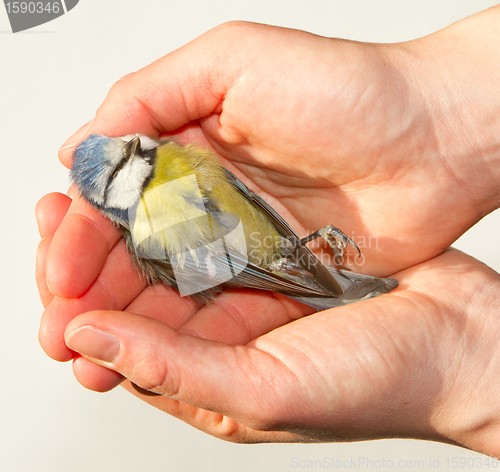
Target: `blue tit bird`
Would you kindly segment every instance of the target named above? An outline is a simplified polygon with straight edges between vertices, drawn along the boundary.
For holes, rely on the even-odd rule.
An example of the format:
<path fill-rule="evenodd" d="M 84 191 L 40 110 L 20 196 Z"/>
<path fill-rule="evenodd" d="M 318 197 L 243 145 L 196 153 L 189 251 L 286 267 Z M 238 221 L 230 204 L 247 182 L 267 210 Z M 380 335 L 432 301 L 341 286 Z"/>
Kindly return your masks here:
<path fill-rule="evenodd" d="M 256 193 L 249 189 L 235 176 L 222 166 L 214 154 L 191 145 L 182 146 L 172 141 L 164 141 L 138 134 L 119 137 L 110 137 L 94 134 L 79 144 L 74 153 L 70 175 L 81 196 L 120 228 L 134 263 L 149 283 L 162 283 L 177 289 L 181 295 L 193 297 L 197 301 L 209 302 L 224 287 L 241 288 L 245 287 L 280 292 L 320 310 L 342 305 L 384 294 L 396 287 L 398 282 L 394 279 L 372 277 L 325 266 L 305 244 L 322 236 L 332 247 L 337 265 L 344 268 L 342 258 L 348 244 L 359 250 L 353 241 L 338 229 L 329 225 L 301 239 L 281 216 Z"/>

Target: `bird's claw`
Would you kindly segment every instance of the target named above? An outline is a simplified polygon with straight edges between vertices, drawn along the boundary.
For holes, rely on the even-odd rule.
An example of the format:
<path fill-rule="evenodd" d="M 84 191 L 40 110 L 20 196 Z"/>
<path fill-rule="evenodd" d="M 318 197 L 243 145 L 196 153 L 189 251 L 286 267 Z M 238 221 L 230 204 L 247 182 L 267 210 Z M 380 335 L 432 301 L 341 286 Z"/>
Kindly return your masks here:
<path fill-rule="evenodd" d="M 326 240 L 331 247 L 333 251 L 336 264 L 346 270 L 351 270 L 342 263 L 345 248 L 349 245 L 356 249 L 359 257 L 361 253 L 356 243 L 339 229 L 331 225 L 328 225 L 306 237 L 301 239 L 300 243 L 303 245 L 312 240 L 321 237 Z"/>

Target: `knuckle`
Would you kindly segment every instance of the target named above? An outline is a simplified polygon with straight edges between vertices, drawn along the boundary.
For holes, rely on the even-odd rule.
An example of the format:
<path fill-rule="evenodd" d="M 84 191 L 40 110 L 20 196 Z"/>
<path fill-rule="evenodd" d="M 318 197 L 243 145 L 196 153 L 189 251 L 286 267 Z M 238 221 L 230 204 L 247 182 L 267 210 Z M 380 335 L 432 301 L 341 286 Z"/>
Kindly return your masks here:
<path fill-rule="evenodd" d="M 220 439 L 231 442 L 236 443 L 243 443 L 248 441 L 246 439 L 247 435 L 247 428 L 243 425 L 228 417 L 221 414 L 219 419 L 212 427 L 212 434 Z"/>
<path fill-rule="evenodd" d="M 258 25 L 253 24 L 249 22 L 241 21 L 236 21 L 232 20 L 221 24 L 212 29 L 209 33 L 223 40 L 232 42 L 235 40 L 240 40 L 245 38 L 245 37 L 254 35 L 258 28 Z"/>
<path fill-rule="evenodd" d="M 173 376 L 164 359 L 158 356 L 148 356 L 147 360 L 137 363 L 134 367 L 132 373 L 132 381 L 144 389 L 165 395 L 170 397 L 176 395 L 178 391 L 178 382 L 175 381 Z"/>
<path fill-rule="evenodd" d="M 114 83 L 111 88 L 109 92 L 109 95 L 113 95 L 114 93 L 121 92 L 128 89 L 133 81 L 134 78 L 136 74 L 136 72 L 132 72 L 127 74 Z"/>
<path fill-rule="evenodd" d="M 132 72 L 124 76 L 114 83 L 111 87 L 108 92 L 105 100 L 98 110 L 98 113 L 101 112 L 108 107 L 112 106 L 116 103 L 121 103 L 124 101 L 130 101 L 130 93 L 133 89 L 135 80 L 136 72 Z"/>

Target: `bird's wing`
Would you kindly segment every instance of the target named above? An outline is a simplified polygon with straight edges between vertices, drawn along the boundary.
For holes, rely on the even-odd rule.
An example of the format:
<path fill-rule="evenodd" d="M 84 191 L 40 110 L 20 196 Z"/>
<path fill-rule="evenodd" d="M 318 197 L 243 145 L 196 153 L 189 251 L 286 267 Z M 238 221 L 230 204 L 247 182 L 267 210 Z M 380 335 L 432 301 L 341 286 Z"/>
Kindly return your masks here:
<path fill-rule="evenodd" d="M 313 279 L 316 283 L 319 289 L 326 295 L 333 297 L 342 296 L 343 290 L 341 286 L 325 265 L 320 261 L 308 247 L 298 244 L 300 239 L 285 219 L 264 200 L 256 193 L 246 187 L 236 176 L 226 169 L 226 174 L 228 179 L 241 194 L 255 207 L 265 214 L 268 219 L 273 225 L 279 234 L 293 243 L 297 244 L 295 251 L 292 255 L 291 259 L 313 274 Z"/>
<path fill-rule="evenodd" d="M 341 270 L 329 269 L 345 291 L 343 296 L 335 298 L 329 298 L 299 297 L 292 295 L 292 298 L 315 308 L 318 310 L 323 310 L 340 306 L 375 297 L 389 292 L 398 286 L 398 280 L 391 278 L 381 278 L 369 276 Z"/>
<path fill-rule="evenodd" d="M 158 278 L 163 282 L 177 287 L 181 295 L 190 295 L 213 289 L 222 284 L 228 287 L 239 288 L 247 287 L 281 292 L 298 297 L 323 297 L 327 295 L 313 283 L 307 285 L 298 279 L 292 280 L 251 263 L 242 255 L 225 246 L 220 239 L 209 245 L 188 249 L 180 255 L 163 254 L 157 253 L 149 257 L 132 243 L 129 237 L 129 249 L 136 258 L 138 264 L 145 275 L 150 281 L 156 282 Z M 148 241 L 144 240 L 145 245 L 148 246 Z"/>
<path fill-rule="evenodd" d="M 292 240 L 293 238 L 300 239 L 285 219 L 271 206 L 255 192 L 251 190 L 232 173 L 225 168 L 225 172 L 228 180 L 245 198 L 264 213 L 272 223 L 280 235 L 288 239 Z"/>

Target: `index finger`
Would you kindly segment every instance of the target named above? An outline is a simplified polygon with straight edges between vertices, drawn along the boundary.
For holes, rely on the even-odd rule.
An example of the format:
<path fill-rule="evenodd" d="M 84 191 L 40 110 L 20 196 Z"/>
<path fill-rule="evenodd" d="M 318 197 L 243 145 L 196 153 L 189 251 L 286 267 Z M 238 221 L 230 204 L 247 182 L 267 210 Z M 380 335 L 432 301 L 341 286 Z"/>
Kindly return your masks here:
<path fill-rule="evenodd" d="M 77 144 L 91 134 L 96 133 L 111 136 L 121 136 L 133 133 L 139 133 L 151 136 L 158 136 L 162 133 L 169 133 L 191 122 L 208 116 L 219 109 L 224 97 L 238 70 L 237 62 L 227 61 L 227 57 L 232 57 L 227 47 L 236 46 L 227 40 L 219 27 L 205 34 L 177 50 L 167 55 L 138 71 L 129 74 L 119 80 L 113 85 L 104 101 L 97 111 L 93 121 L 83 127 L 64 143 L 59 153 L 60 160 L 66 167 L 70 167 L 72 154 Z M 223 54 L 226 60 L 220 60 Z"/>
<path fill-rule="evenodd" d="M 48 287 L 53 294 L 61 298 L 77 298 L 87 291 L 99 274 L 111 250 L 121 237 L 119 230 L 106 218 L 76 194 L 63 220 L 55 233 L 47 255 L 46 266 L 46 278 Z"/>

